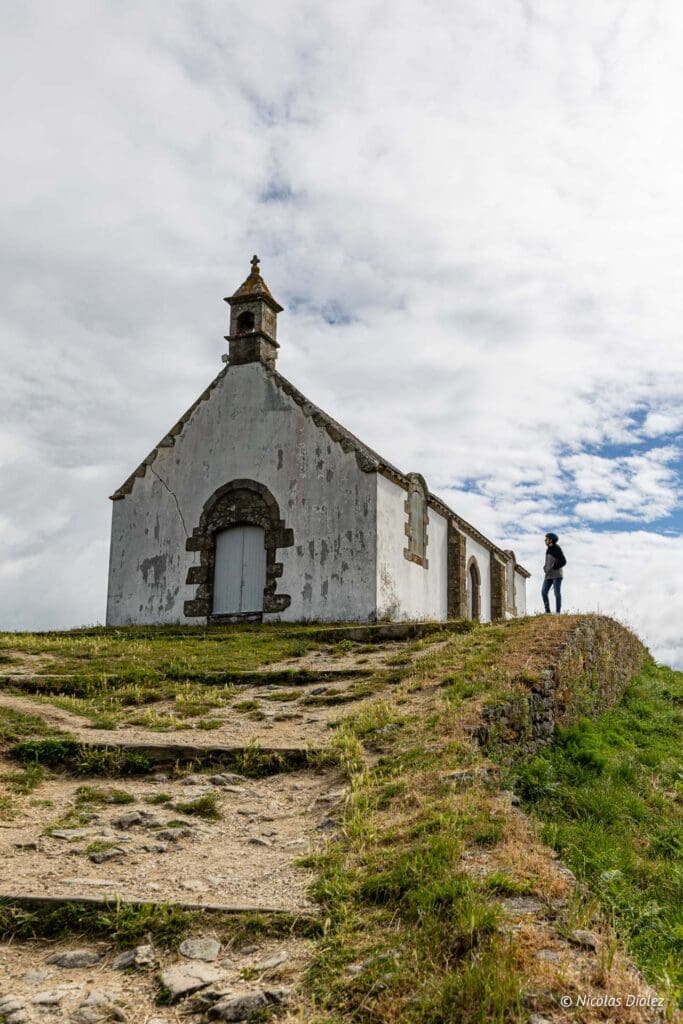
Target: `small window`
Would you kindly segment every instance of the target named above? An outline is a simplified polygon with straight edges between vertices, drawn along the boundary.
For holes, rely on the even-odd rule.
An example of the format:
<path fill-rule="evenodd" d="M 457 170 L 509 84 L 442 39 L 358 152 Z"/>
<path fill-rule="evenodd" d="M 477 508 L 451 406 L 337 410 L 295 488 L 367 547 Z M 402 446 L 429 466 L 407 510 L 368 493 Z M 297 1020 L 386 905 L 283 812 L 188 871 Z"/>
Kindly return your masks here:
<path fill-rule="evenodd" d="M 238 332 L 243 333 L 253 331 L 255 326 L 255 320 L 254 313 L 250 311 L 244 311 L 237 317 L 237 328 Z"/>
<path fill-rule="evenodd" d="M 411 474 L 409 478 L 409 486 L 408 497 L 405 503 L 405 510 L 408 516 L 408 521 L 405 530 L 408 540 L 408 546 L 404 551 L 404 557 L 428 569 L 426 554 L 428 535 L 428 516 L 426 492 L 426 486 L 422 478 L 416 474 Z"/>

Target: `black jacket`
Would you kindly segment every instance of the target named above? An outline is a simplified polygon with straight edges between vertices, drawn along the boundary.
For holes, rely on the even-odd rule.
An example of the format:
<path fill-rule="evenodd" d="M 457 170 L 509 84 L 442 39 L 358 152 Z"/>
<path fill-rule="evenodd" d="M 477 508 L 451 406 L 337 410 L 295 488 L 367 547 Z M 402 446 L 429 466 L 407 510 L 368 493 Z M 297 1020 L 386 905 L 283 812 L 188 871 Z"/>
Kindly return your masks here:
<path fill-rule="evenodd" d="M 566 564 L 566 559 L 559 544 L 554 543 L 547 547 L 544 568 L 544 575 L 545 579 L 554 579 L 563 577 L 563 568 Z"/>

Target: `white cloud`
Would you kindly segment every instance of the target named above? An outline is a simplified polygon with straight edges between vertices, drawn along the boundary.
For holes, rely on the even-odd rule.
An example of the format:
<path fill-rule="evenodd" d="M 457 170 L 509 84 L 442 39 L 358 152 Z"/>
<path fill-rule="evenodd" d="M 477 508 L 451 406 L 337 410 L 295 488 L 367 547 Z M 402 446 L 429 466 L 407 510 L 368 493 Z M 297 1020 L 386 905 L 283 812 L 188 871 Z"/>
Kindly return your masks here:
<path fill-rule="evenodd" d="M 0 72 L 6 186 L 0 198 L 0 319 L 3 483 L 1 505 L 7 528 L 0 624 L 63 625 L 103 618 L 108 512 L 107 497 L 219 369 L 227 312 L 219 300 L 241 281 L 252 251 L 259 251 L 271 290 L 291 309 L 281 315 L 280 369 L 315 400 L 399 466 L 422 471 L 433 488 L 494 537 L 526 537 L 554 526 L 583 538 L 590 521 L 612 529 L 614 543 L 669 550 L 657 519 L 680 525 L 677 466 L 683 390 L 683 293 L 678 282 L 683 243 L 678 217 L 683 135 L 677 128 L 682 87 L 683 10 L 671 0 L 658 5 L 525 0 L 488 11 L 472 0 L 451 7 L 429 0 L 319 5 L 307 0 L 247 6 L 210 0 L 168 5 L 75 0 L 67 5 L 5 6 Z M 674 644 L 667 621 L 680 596 L 636 586 L 629 599 L 653 642 Z M 649 532 L 618 533 L 622 521 L 654 524 Z M 596 593 L 608 569 L 590 570 Z M 609 459 L 610 444 L 628 449 Z"/>

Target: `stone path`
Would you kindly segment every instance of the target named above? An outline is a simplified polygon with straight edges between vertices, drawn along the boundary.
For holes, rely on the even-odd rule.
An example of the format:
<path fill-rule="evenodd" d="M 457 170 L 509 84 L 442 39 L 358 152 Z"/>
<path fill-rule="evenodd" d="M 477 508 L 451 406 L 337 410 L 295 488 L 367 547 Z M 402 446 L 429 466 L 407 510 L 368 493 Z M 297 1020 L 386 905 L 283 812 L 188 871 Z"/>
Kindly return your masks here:
<path fill-rule="evenodd" d="M 317 909 L 307 892 L 314 875 L 298 862 L 307 854 L 321 849 L 339 827 L 347 790 L 337 769 L 310 767 L 254 779 L 226 770 L 200 770 L 169 762 L 161 771 L 139 778 L 112 779 L 75 777 L 64 772 L 50 773 L 33 793 L 15 801 L 14 816 L 0 825 L 0 898 L 127 901 L 284 913 L 315 919 Z M 129 953 L 126 968 L 119 965 L 110 944 L 79 940 L 0 944 L 0 1018 L 11 1024 L 38 1022 L 88 1024 L 109 1020 L 163 1024 L 177 1020 L 239 1020 L 253 1010 L 280 1003 L 286 1019 L 300 1019 L 301 997 L 296 985 L 312 946 L 294 932 L 279 939 L 264 939 L 239 947 L 221 948 L 215 959 L 188 959 L 193 947 L 172 956 L 154 948 Z M 325 748 L 344 715 L 394 695 L 390 660 L 405 657 L 409 644 L 401 639 L 341 657 L 327 648 L 266 668 L 261 677 L 241 686 L 232 704 L 253 705 L 255 715 L 228 705 L 211 709 L 212 729 L 184 728 L 163 732 L 132 724 L 98 730 L 83 716 L 56 706 L 52 699 L 0 692 L 0 708 L 33 715 L 86 745 L 140 747 L 174 755 L 179 748 L 201 751 L 257 745 L 264 751 Z M 53 679 L 49 661 L 24 656 L 5 676 L 6 686 L 23 677 Z M 216 947 L 209 913 L 193 950 Z M 189 812 L 188 806 L 207 798 L 219 816 L 214 821 Z M 272 682 L 273 672 L 295 669 L 312 673 L 312 679 Z M 0 755 L 0 777 L 18 771 L 18 763 Z M 172 711 L 173 701 L 157 701 L 152 708 L 156 717 Z M 417 705 L 428 696 L 419 690 L 403 698 Z"/>

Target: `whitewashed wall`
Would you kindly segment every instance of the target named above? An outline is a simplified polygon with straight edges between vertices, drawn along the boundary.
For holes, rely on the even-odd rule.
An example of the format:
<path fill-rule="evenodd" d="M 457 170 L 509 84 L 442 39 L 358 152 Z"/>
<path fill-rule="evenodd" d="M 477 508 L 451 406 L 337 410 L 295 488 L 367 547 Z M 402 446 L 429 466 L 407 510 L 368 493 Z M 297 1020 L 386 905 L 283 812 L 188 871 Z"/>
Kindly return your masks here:
<path fill-rule="evenodd" d="M 409 542 L 404 529 L 408 519 L 404 508 L 408 491 L 382 475 L 377 474 L 377 605 L 379 618 L 443 620 L 447 618 L 447 524 L 445 519 L 429 508 L 427 555 L 428 569 L 406 559 L 403 552 Z"/>
<path fill-rule="evenodd" d="M 491 620 L 491 592 L 490 569 L 490 556 L 489 551 L 465 533 L 466 543 L 466 566 L 472 556 L 476 558 L 481 578 L 480 593 L 480 621 L 486 622 Z M 467 578 L 467 585 L 469 588 L 469 572 Z"/>
<path fill-rule="evenodd" d="M 520 573 L 515 571 L 514 575 L 516 616 L 522 616 L 526 615 L 526 587 L 527 579 Z"/>
<path fill-rule="evenodd" d="M 263 615 L 265 620 L 360 620 L 374 617 L 376 606 L 376 474 L 361 472 L 353 452 L 344 452 L 277 384 L 260 362 L 230 367 L 205 401 L 200 403 L 172 447 L 160 448 L 154 461 L 127 496 L 113 502 L 112 533 L 107 621 L 111 625 L 134 623 L 202 623 L 205 619 L 184 617 L 183 603 L 196 595 L 196 586 L 184 584 L 189 566 L 199 564 L 199 554 L 186 552 L 185 541 L 199 521 L 204 503 L 220 487 L 234 479 L 249 478 L 267 486 L 277 501 L 286 526 L 294 530 L 294 546 L 277 550 L 276 558 L 283 563 L 283 575 L 277 582 L 276 594 L 291 594 L 291 604 L 283 613 Z"/>

